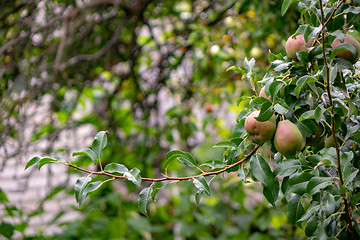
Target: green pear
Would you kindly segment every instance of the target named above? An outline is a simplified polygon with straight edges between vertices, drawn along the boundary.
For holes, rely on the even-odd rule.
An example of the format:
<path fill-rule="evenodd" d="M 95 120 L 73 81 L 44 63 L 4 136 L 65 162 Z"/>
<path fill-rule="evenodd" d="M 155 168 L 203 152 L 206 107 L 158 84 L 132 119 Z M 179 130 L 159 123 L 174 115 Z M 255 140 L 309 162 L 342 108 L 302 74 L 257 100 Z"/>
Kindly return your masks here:
<path fill-rule="evenodd" d="M 274 144 L 277 151 L 284 155 L 290 155 L 294 154 L 298 151 L 302 150 L 305 146 L 306 139 L 305 138 L 295 124 L 288 120 L 284 120 L 279 122 L 275 133 L 274 140 Z"/>
<path fill-rule="evenodd" d="M 307 43 L 306 42 L 304 36 L 300 34 L 301 35 L 297 35 L 294 39 L 293 36 L 293 35 L 289 37 L 286 43 L 285 47 L 287 55 L 294 60 L 297 60 L 296 52 L 301 51 L 307 51 L 307 48 L 305 47 L 311 47 L 311 46 L 314 41 L 313 39 L 309 39 Z"/>
<path fill-rule="evenodd" d="M 351 62 L 351 63 L 355 63 L 360 57 L 360 44 L 355 38 L 350 35 L 344 35 L 344 41 L 343 43 L 347 43 L 352 45 L 355 49 L 355 55 L 353 55 L 351 51 L 342 51 L 337 54 L 336 57 L 341 58 L 342 58 Z M 331 45 L 334 50 L 338 45 L 342 43 L 338 38 L 336 38 L 332 43 Z"/>
<path fill-rule="evenodd" d="M 254 111 L 246 118 L 244 126 L 247 133 L 249 137 L 249 139 L 258 144 L 262 144 L 272 139 L 274 135 L 276 128 L 276 119 L 275 115 L 272 115 L 270 119 L 266 121 L 259 121 L 254 118 L 258 116 L 260 112 L 261 111 Z"/>

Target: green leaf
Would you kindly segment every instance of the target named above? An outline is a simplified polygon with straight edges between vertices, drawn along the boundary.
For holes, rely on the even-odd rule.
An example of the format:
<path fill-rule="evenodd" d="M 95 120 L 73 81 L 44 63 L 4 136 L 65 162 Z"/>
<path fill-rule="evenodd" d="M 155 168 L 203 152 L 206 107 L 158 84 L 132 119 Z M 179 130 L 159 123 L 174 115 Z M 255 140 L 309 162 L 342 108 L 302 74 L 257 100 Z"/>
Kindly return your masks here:
<path fill-rule="evenodd" d="M 235 148 L 237 147 L 235 143 L 231 141 L 221 141 L 217 143 L 216 143 L 214 147 L 222 147 L 231 148 Z"/>
<path fill-rule="evenodd" d="M 347 112 L 347 117 L 350 118 L 353 116 L 356 117 L 358 116 L 358 109 L 354 102 L 351 99 L 347 98 L 346 101 L 348 104 L 349 108 Z"/>
<path fill-rule="evenodd" d="M 299 219 L 304 215 L 305 211 L 301 202 L 301 196 L 299 195 L 295 195 L 288 201 L 287 208 L 287 215 L 289 220 L 291 224 L 295 225 L 298 220 Z"/>
<path fill-rule="evenodd" d="M 110 163 L 105 166 L 104 171 L 110 173 L 116 173 L 123 174 L 129 172 L 129 170 L 122 164 L 114 163 Z"/>
<path fill-rule="evenodd" d="M 45 157 L 41 158 L 41 160 L 39 162 L 38 169 L 40 170 L 41 167 L 47 164 L 52 163 L 65 163 L 67 162 L 60 157 L 56 156 L 51 156 L 53 157 Z"/>
<path fill-rule="evenodd" d="M 155 199 L 155 197 L 158 192 L 164 187 L 170 183 L 172 182 L 168 181 L 160 181 L 162 182 L 157 182 L 152 186 L 152 190 L 151 195 L 153 202 Z"/>
<path fill-rule="evenodd" d="M 97 157 L 93 150 L 92 150 L 89 148 L 85 148 L 79 151 L 73 152 L 72 156 L 76 156 L 80 155 L 87 156 L 96 164 L 97 160 Z"/>
<path fill-rule="evenodd" d="M 291 63 L 292 62 L 283 62 L 283 63 L 276 65 L 276 67 L 274 69 L 275 72 L 280 72 L 288 68 L 289 65 L 290 67 Z M 272 62 L 276 64 L 276 61 Z"/>
<path fill-rule="evenodd" d="M 77 180 L 75 184 L 75 196 L 76 200 L 79 204 L 81 206 L 83 201 L 85 197 L 83 194 L 83 192 L 87 184 L 91 181 L 91 177 L 87 176 L 88 177 L 82 177 Z"/>
<path fill-rule="evenodd" d="M 299 0 L 284 0 L 281 8 L 281 14 L 284 15 L 290 6 L 294 3 L 298 1 Z"/>
<path fill-rule="evenodd" d="M 334 213 L 335 212 L 336 204 L 335 199 L 333 195 L 327 192 L 326 191 L 325 197 L 324 195 L 321 199 L 322 204 L 322 208 L 321 208 L 327 217 L 328 217 Z"/>
<path fill-rule="evenodd" d="M 331 84 L 333 84 L 336 78 L 338 71 L 337 65 L 333 66 L 335 67 L 330 67 L 329 74 L 329 80 Z"/>
<path fill-rule="evenodd" d="M 287 160 L 280 163 L 274 168 L 274 172 L 275 176 L 282 176 L 284 177 L 292 175 L 293 173 L 299 169 L 300 169 L 300 162 L 296 160 Z"/>
<path fill-rule="evenodd" d="M 144 189 L 139 193 L 138 200 L 138 206 L 141 212 L 146 216 L 147 216 L 147 208 L 148 204 L 151 199 L 151 195 L 153 190 L 152 187 L 148 187 Z"/>
<path fill-rule="evenodd" d="M 238 98 L 237 101 L 237 105 L 238 107 L 240 103 L 245 100 L 251 100 L 251 97 L 247 96 L 242 96 Z"/>
<path fill-rule="evenodd" d="M 351 126 L 352 125 L 347 126 L 348 130 L 347 128 L 347 132 L 344 140 L 346 141 L 348 139 L 355 133 L 357 133 L 360 127 L 360 126 L 358 123 L 357 125 Z"/>
<path fill-rule="evenodd" d="M 210 168 L 211 170 L 224 168 L 225 165 L 224 165 L 223 161 L 219 160 L 211 160 L 207 161 L 200 165 L 201 166 L 206 166 Z"/>
<path fill-rule="evenodd" d="M 289 193 L 294 193 L 300 195 L 304 195 L 302 194 L 306 193 L 306 187 L 309 181 L 313 176 L 313 175 L 307 172 L 303 172 L 301 173 L 296 173 L 292 175 L 291 176 L 288 181 L 287 183 L 287 187 L 286 192 Z"/>
<path fill-rule="evenodd" d="M 306 86 L 308 83 L 313 82 L 317 82 L 317 81 L 314 77 L 307 75 L 300 77 L 296 82 L 296 86 L 298 86 L 294 89 L 294 93 L 297 98 L 299 98 L 302 88 Z"/>
<path fill-rule="evenodd" d="M 265 159 L 263 158 L 261 154 L 256 154 L 251 157 L 250 162 L 250 168 L 252 176 L 258 181 L 259 181 L 265 186 L 273 186 L 274 179 L 274 175 Z"/>
<path fill-rule="evenodd" d="M 107 143 L 107 138 L 106 131 L 100 131 L 95 137 L 92 144 L 92 149 L 98 159 L 101 158 L 103 150 L 105 147 Z"/>
<path fill-rule="evenodd" d="M 313 216 L 314 215 L 318 214 L 319 211 L 322 206 L 317 201 L 313 201 L 311 205 L 306 211 L 304 215 L 299 219 L 298 220 L 297 222 L 299 223 L 307 220 Z"/>
<path fill-rule="evenodd" d="M 39 162 L 42 158 L 43 157 L 36 156 L 34 157 L 28 161 L 28 163 L 26 165 L 24 170 L 28 169 L 29 167 L 35 164 L 39 163 Z"/>
<path fill-rule="evenodd" d="M 229 67 L 226 71 L 226 72 L 231 71 L 237 71 L 241 73 L 241 74 L 245 74 L 245 71 L 241 68 L 237 66 L 233 66 Z"/>
<path fill-rule="evenodd" d="M 313 121 L 309 119 L 304 119 L 306 120 L 300 121 L 298 123 L 298 127 L 301 133 L 306 137 L 310 137 L 311 135 L 316 133 L 317 129 L 317 125 Z"/>
<path fill-rule="evenodd" d="M 356 193 L 355 195 L 351 196 L 351 201 L 350 203 L 352 208 L 354 208 L 360 201 L 360 192 Z"/>
<path fill-rule="evenodd" d="M 7 197 L 7 196 L 4 191 L 0 188 L 0 203 L 8 203 L 9 201 Z"/>
<path fill-rule="evenodd" d="M 3 221 L 2 222 L 0 225 L 0 235 L 4 235 L 3 236 L 9 239 L 11 239 L 14 233 L 14 227 L 13 225 Z"/>
<path fill-rule="evenodd" d="M 83 177 L 79 178 L 75 184 L 75 194 L 76 200 L 79 204 L 81 206 L 88 193 L 92 192 L 98 189 L 103 183 L 102 181 L 98 181 L 89 183 L 91 180 L 91 179 L 88 175 L 87 177 Z"/>
<path fill-rule="evenodd" d="M 251 74 L 255 64 L 255 60 L 253 57 L 249 62 L 247 58 L 245 58 L 244 61 L 244 65 L 247 70 L 248 70 L 248 74 Z"/>
<path fill-rule="evenodd" d="M 299 121 L 302 121 L 306 119 L 314 119 L 315 117 L 315 110 L 309 110 L 305 112 L 300 116 Z"/>
<path fill-rule="evenodd" d="M 274 101 L 275 100 L 277 95 L 278 95 L 278 93 L 284 85 L 286 85 L 283 81 L 279 81 L 278 80 L 274 81 L 270 84 L 269 89 L 270 94 L 272 97 L 272 101 Z"/>
<path fill-rule="evenodd" d="M 274 112 L 274 111 L 271 106 L 272 106 L 272 103 L 269 101 L 267 101 L 263 103 L 260 109 L 260 113 L 259 114 L 255 119 L 259 121 L 266 121 L 270 119 Z"/>
<path fill-rule="evenodd" d="M 185 166 L 193 168 L 194 166 L 195 168 L 197 164 L 195 160 L 190 153 L 185 152 L 178 150 L 174 150 L 167 153 L 166 156 L 167 159 L 165 165 L 167 165 L 172 159 L 176 159 L 180 162 L 184 164 Z"/>
<path fill-rule="evenodd" d="M 327 165 L 325 166 L 334 167 L 336 168 L 337 166 L 336 152 L 335 148 L 332 147 L 330 148 L 325 149 L 323 154 L 322 159 L 321 161 Z M 330 137 L 332 137 L 331 135 Z"/>
<path fill-rule="evenodd" d="M 322 105 L 318 105 L 320 106 L 317 106 L 314 112 L 314 117 L 316 122 L 318 123 L 322 121 L 326 121 L 325 120 L 324 112 L 326 111 Z"/>
<path fill-rule="evenodd" d="M 275 104 L 274 109 L 277 113 L 283 115 L 281 114 L 286 114 L 289 110 L 289 108 L 285 101 L 282 99 L 278 99 L 278 103 Z"/>
<path fill-rule="evenodd" d="M 199 191 L 196 192 L 195 197 L 196 204 L 199 205 L 200 200 L 202 195 L 204 192 L 199 190 Z"/>
<path fill-rule="evenodd" d="M 335 58 L 337 54 L 343 51 L 350 51 L 354 57 L 356 54 L 356 50 L 354 46 L 348 43 L 340 43 L 332 52 L 330 56 L 331 59 Z"/>
<path fill-rule="evenodd" d="M 270 203 L 274 206 L 277 199 L 280 188 L 279 183 L 277 178 L 274 178 L 273 182 L 272 183 L 267 185 L 268 186 L 263 185 L 263 192 L 264 196 L 267 200 Z"/>
<path fill-rule="evenodd" d="M 305 228 L 305 232 L 306 236 L 307 236 L 311 237 L 318 227 L 318 226 L 320 222 L 320 220 L 318 216 L 312 216 L 306 223 Z"/>
<path fill-rule="evenodd" d="M 306 187 L 306 191 L 311 195 L 313 195 L 317 193 L 322 189 L 325 188 L 330 185 L 334 183 L 334 179 L 331 177 L 313 177 L 309 182 Z"/>
<path fill-rule="evenodd" d="M 353 167 L 352 168 L 349 164 L 346 166 L 344 166 L 344 172 L 343 170 L 344 178 L 344 184 L 345 186 L 349 186 L 350 183 L 354 183 L 353 182 L 359 171 L 359 170 Z"/>
<path fill-rule="evenodd" d="M 193 183 L 198 190 L 202 192 L 204 192 L 208 195 L 210 195 L 210 188 L 206 180 L 203 176 L 199 176 L 201 177 L 196 177 L 198 178 L 193 179 Z"/>
<path fill-rule="evenodd" d="M 242 182 L 246 183 L 250 182 L 246 180 L 246 178 L 249 172 L 248 168 L 244 168 L 244 167 L 245 166 L 241 165 L 238 170 L 237 173 L 238 177 Z"/>
<path fill-rule="evenodd" d="M 140 170 L 136 168 L 133 168 L 135 169 L 131 169 L 129 172 L 125 172 L 124 175 L 125 176 L 126 176 L 128 180 L 132 182 L 137 186 L 139 187 L 141 184 L 141 177 L 139 173 L 140 173 Z"/>
<path fill-rule="evenodd" d="M 86 185 L 86 186 L 82 193 L 84 198 L 86 198 L 86 197 L 88 194 L 89 193 L 94 191 L 98 189 L 104 182 L 100 181 L 95 181 L 97 182 L 92 182 Z"/>

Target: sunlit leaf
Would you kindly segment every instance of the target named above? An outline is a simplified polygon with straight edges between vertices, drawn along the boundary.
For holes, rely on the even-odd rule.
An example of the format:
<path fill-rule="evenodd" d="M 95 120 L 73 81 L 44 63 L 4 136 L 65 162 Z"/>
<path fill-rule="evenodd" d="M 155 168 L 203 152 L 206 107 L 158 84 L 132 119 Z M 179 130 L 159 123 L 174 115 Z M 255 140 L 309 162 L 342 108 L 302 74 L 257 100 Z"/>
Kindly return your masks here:
<path fill-rule="evenodd" d="M 40 170 L 41 167 L 47 164 L 52 163 L 66 163 L 66 161 L 60 157 L 56 156 L 53 156 L 49 157 L 45 157 L 41 158 L 41 160 L 39 162 L 38 169 Z"/>
<path fill-rule="evenodd" d="M 110 173 L 116 173 L 123 174 L 129 172 L 129 170 L 122 164 L 114 163 L 110 163 L 105 166 L 104 171 Z"/>
<path fill-rule="evenodd" d="M 170 181 L 159 181 L 161 182 L 157 182 L 152 186 L 152 190 L 151 194 L 152 200 L 155 200 L 155 197 L 158 192 L 164 187 L 170 183 Z"/>
<path fill-rule="evenodd" d="M 204 192 L 208 195 L 210 195 L 210 188 L 206 180 L 203 176 L 199 176 L 201 177 L 196 177 L 198 178 L 193 179 L 193 183 L 198 190 L 202 192 Z"/>
<path fill-rule="evenodd" d="M 84 156 L 88 156 L 96 165 L 97 160 L 97 157 L 93 150 L 92 150 L 89 148 L 85 148 L 79 151 L 73 152 L 73 156 L 83 155 Z"/>
<path fill-rule="evenodd" d="M 141 181 L 140 170 L 136 168 L 133 168 L 135 169 L 131 169 L 129 172 L 125 172 L 124 175 L 125 176 L 126 176 L 128 180 L 132 182 L 137 186 L 139 187 L 141 185 Z"/>
<path fill-rule="evenodd" d="M 272 107 L 272 103 L 269 101 L 267 101 L 263 103 L 260 109 L 260 113 L 259 114 L 255 119 L 259 121 L 265 121 L 269 120 L 272 116 L 274 112 L 273 108 Z"/>
<path fill-rule="evenodd" d="M 306 191 L 310 194 L 313 195 L 317 193 L 322 189 L 334 183 L 334 179 L 330 177 L 313 177 L 309 182 L 306 187 Z"/>
<path fill-rule="evenodd" d="M 28 162 L 25 167 L 25 170 L 29 168 L 31 166 L 35 164 L 39 163 L 39 162 L 42 158 L 43 157 L 36 156 L 34 157 L 28 161 Z"/>
<path fill-rule="evenodd" d="M 260 181 L 263 185 L 268 186 L 266 185 L 272 186 L 274 181 L 274 175 L 265 159 L 263 158 L 261 154 L 256 154 L 251 157 L 250 162 L 250 168 L 252 176 L 258 181 Z"/>
<path fill-rule="evenodd" d="M 245 74 L 245 71 L 241 68 L 237 66 L 233 66 L 229 67 L 226 71 L 226 72 L 229 71 L 237 71 L 241 73 L 241 74 Z"/>
<path fill-rule="evenodd" d="M 299 0 L 284 0 L 282 4 L 281 10 L 281 14 L 284 15 L 290 6 L 294 3 L 298 1 Z"/>
<path fill-rule="evenodd" d="M 75 184 L 75 196 L 76 200 L 79 204 L 81 206 L 83 201 L 85 197 L 83 194 L 83 192 L 87 184 L 91 181 L 91 177 L 87 176 L 88 177 L 82 177 L 77 180 Z"/>
<path fill-rule="evenodd" d="M 92 144 L 92 149 L 98 159 L 101 158 L 103 150 L 105 147 L 107 143 L 107 138 L 106 131 L 100 131 L 95 137 Z"/>
<path fill-rule="evenodd" d="M 153 190 L 152 187 L 148 187 L 144 189 L 139 193 L 138 200 L 138 206 L 141 212 L 146 216 L 147 216 L 147 208 L 148 204 L 151 199 L 151 195 Z"/>

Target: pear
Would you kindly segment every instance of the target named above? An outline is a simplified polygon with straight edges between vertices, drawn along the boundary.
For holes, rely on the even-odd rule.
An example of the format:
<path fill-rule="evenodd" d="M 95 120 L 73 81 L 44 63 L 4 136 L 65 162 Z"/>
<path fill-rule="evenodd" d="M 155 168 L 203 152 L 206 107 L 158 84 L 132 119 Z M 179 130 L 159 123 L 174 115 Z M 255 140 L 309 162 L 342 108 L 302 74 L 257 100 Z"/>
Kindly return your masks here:
<path fill-rule="evenodd" d="M 307 48 L 305 47 L 311 47 L 312 44 L 314 40 L 313 39 L 309 39 L 307 43 L 306 42 L 303 35 L 297 35 L 294 39 L 293 36 L 290 36 L 287 41 L 285 47 L 287 55 L 294 60 L 297 60 L 296 52 L 301 51 L 307 51 Z"/>
<path fill-rule="evenodd" d="M 347 50 L 339 52 L 335 57 L 342 58 L 351 62 L 351 63 L 355 63 L 360 57 L 360 44 L 355 38 L 350 35 L 345 35 L 344 37 L 344 41 L 343 43 L 347 43 L 352 45 L 355 49 L 355 56 L 351 51 L 347 51 Z M 334 50 L 338 45 L 340 45 L 342 42 L 337 38 L 336 38 L 332 43 L 331 45 Z"/>
<path fill-rule="evenodd" d="M 262 144 L 272 139 L 274 135 L 276 128 L 276 120 L 275 115 L 272 115 L 270 119 L 266 121 L 259 121 L 254 118 L 258 116 L 260 112 L 261 111 L 254 111 L 246 118 L 244 126 L 247 133 L 248 133 L 249 139 L 258 144 Z"/>
<path fill-rule="evenodd" d="M 284 120 L 279 122 L 275 133 L 274 140 L 274 144 L 277 151 L 284 155 L 290 155 L 294 154 L 298 151 L 302 150 L 305 146 L 306 140 L 298 128 L 295 124 L 288 120 Z"/>

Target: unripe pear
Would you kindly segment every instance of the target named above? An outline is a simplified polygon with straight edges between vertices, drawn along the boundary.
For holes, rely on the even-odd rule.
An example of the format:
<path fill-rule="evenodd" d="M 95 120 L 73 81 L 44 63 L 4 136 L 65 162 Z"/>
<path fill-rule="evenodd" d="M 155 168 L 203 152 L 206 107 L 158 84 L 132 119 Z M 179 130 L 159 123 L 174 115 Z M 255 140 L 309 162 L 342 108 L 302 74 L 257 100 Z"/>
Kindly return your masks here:
<path fill-rule="evenodd" d="M 352 45 L 355 49 L 355 56 L 351 51 L 347 51 L 347 50 L 339 52 L 335 57 L 342 58 L 351 62 L 351 63 L 355 63 L 360 57 L 360 44 L 355 38 L 350 35 L 344 35 L 344 41 L 343 43 L 347 43 Z M 342 42 L 337 38 L 336 38 L 332 43 L 331 45 L 334 50 L 338 45 L 340 45 Z"/>
<path fill-rule="evenodd" d="M 306 45 L 307 47 L 311 47 L 311 46 L 314 40 L 312 39 L 310 39 L 306 44 L 306 42 L 303 35 L 299 34 L 301 35 L 297 35 L 294 39 L 293 36 L 290 36 L 287 41 L 285 47 L 287 55 L 294 60 L 296 60 L 297 59 L 296 52 L 301 51 L 307 51 Z"/>
<path fill-rule="evenodd" d="M 306 142 L 305 138 L 295 124 L 288 120 L 284 120 L 279 122 L 275 133 L 274 140 L 274 144 L 277 151 L 284 155 L 289 155 L 294 154 L 298 151 L 302 150 L 304 147 Z"/>
<path fill-rule="evenodd" d="M 260 112 L 261 111 L 254 111 L 246 118 L 244 126 L 247 133 L 248 133 L 249 139 L 258 144 L 262 144 L 272 139 L 274 135 L 276 128 L 276 119 L 274 115 L 268 120 L 266 121 L 259 121 L 254 118 L 258 116 Z"/>

